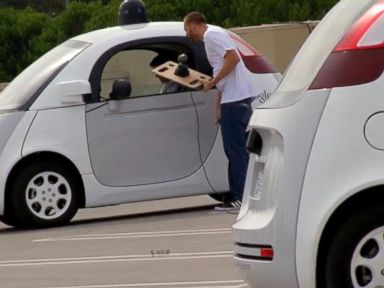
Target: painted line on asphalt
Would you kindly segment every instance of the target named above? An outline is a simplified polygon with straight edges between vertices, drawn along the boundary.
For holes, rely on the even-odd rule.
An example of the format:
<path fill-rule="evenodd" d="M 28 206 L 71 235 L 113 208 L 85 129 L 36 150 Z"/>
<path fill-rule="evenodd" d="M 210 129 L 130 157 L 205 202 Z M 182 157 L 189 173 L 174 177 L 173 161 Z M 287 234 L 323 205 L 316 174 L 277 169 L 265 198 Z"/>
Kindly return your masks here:
<path fill-rule="evenodd" d="M 185 282 L 179 282 L 157 283 L 149 283 L 127 284 L 115 284 L 93 285 L 69 286 L 59 286 L 45 287 L 48 288 L 118 288 L 141 287 L 173 287 L 196 288 L 237 288 L 246 287 L 246 283 L 245 285 L 243 280 L 225 280 L 221 281 L 207 281 Z"/>
<path fill-rule="evenodd" d="M 147 254 L 143 255 L 129 255 L 107 256 L 80 257 L 72 258 L 30 259 L 12 260 L 8 260 L 0 261 L 0 267 L 13 267 L 36 266 L 62 265 L 75 264 L 105 263 L 120 262 L 129 262 L 150 261 L 193 260 L 209 259 L 220 258 L 229 258 L 233 257 L 233 251 L 217 251 L 213 252 L 206 252 L 184 253 L 175 253 L 156 255 Z"/>
<path fill-rule="evenodd" d="M 220 228 L 218 229 L 210 229 L 188 230 L 165 231 L 147 232 L 119 233 L 93 234 L 89 234 L 68 236 L 47 238 L 43 239 L 38 239 L 32 241 L 34 242 L 47 242 L 70 241 L 79 241 L 102 240 L 123 239 L 146 238 L 166 237 L 185 236 L 197 236 L 206 235 L 229 234 L 233 231 L 229 228 Z"/>

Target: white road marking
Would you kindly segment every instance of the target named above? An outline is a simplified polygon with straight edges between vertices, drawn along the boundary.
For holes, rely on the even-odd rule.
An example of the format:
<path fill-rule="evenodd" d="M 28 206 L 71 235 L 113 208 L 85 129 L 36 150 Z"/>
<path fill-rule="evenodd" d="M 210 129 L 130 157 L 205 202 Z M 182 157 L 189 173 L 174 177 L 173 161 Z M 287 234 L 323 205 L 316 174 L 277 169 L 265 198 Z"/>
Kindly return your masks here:
<path fill-rule="evenodd" d="M 0 261 L 0 267 L 13 267 L 36 266 L 58 265 L 79 264 L 100 263 L 123 262 L 155 261 L 185 260 L 198 259 L 229 258 L 233 256 L 233 251 L 217 251 L 213 252 L 207 252 L 185 253 L 174 253 L 158 255 L 152 255 L 148 254 L 140 255 L 129 255 L 107 256 L 81 257 L 72 258 L 32 259 L 10 260 Z"/>
<path fill-rule="evenodd" d="M 226 281 L 208 281 L 186 282 L 179 282 L 157 283 L 150 283 L 128 284 L 117 284 L 95 285 L 69 286 L 51 287 L 45 287 L 48 288 L 117 288 L 140 287 L 174 287 L 197 288 L 236 288 L 245 287 L 242 280 L 228 280 Z"/>
<path fill-rule="evenodd" d="M 190 230 L 168 231 L 146 232 L 122 233 L 91 234 L 80 235 L 57 237 L 49 238 L 33 240 L 33 242 L 46 242 L 69 241 L 80 241 L 101 240 L 122 239 L 145 238 L 165 237 L 184 236 L 210 235 L 221 234 L 229 234 L 233 231 L 229 228 L 220 228 L 218 229 L 210 229 Z"/>

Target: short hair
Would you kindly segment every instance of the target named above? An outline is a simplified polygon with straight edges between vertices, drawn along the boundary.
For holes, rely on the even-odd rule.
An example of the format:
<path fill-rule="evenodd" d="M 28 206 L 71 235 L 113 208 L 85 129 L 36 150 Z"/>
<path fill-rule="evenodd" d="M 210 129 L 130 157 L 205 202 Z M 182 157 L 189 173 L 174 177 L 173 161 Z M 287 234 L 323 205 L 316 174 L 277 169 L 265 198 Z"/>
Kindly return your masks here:
<path fill-rule="evenodd" d="M 197 11 L 192 11 L 194 12 L 191 12 L 184 17 L 184 22 L 187 24 L 191 23 L 196 24 L 207 24 L 207 20 L 204 14 L 201 13 Z"/>

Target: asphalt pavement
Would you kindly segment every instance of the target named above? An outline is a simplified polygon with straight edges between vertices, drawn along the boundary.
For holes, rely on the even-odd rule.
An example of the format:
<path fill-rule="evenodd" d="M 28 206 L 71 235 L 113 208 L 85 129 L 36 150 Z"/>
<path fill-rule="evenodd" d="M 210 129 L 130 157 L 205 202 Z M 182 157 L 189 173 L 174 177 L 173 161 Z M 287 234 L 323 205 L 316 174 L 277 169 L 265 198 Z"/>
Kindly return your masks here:
<path fill-rule="evenodd" d="M 166 287 L 173 288 L 244 288 L 248 287 L 241 279 L 233 263 L 231 226 L 235 220 L 237 214 L 214 211 L 213 206 L 218 203 L 207 196 L 199 196 L 128 204 L 104 208 L 81 209 L 70 224 L 62 227 L 38 230 L 19 230 L 0 224 L 0 288 L 137 288 L 141 287 L 150 288 Z"/>

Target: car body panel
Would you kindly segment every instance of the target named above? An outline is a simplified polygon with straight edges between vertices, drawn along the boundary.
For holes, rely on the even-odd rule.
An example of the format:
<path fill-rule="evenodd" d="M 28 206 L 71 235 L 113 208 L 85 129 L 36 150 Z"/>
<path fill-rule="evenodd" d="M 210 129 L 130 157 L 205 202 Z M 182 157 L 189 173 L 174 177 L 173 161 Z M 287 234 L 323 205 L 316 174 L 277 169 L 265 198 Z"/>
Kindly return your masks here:
<path fill-rule="evenodd" d="M 38 111 L 26 135 L 23 146 L 22 154 L 23 158 L 35 153 L 44 152 L 51 152 L 60 154 L 70 160 L 77 168 L 80 174 L 88 174 L 93 173 L 89 158 L 88 148 L 86 138 L 83 136 L 86 135 L 84 105 L 68 107 L 52 109 Z"/>
<path fill-rule="evenodd" d="M 110 112 L 107 105 L 88 111 L 86 117 L 88 143 L 93 170 L 97 179 L 105 186 L 131 186 L 166 182 L 185 178 L 197 171 L 202 165 L 199 154 L 198 131 L 197 117 L 194 104 L 191 97 L 191 91 L 183 93 L 160 95 L 127 99 L 115 101 L 119 109 L 115 112 Z"/>
<path fill-rule="evenodd" d="M 30 111 L 26 112 L 16 112 L 17 116 L 13 119 L 17 121 L 19 116 L 20 118 L 13 130 L 2 150 L 1 156 L 0 167 L 0 175 L 4 175 L 4 177 L 0 177 L 0 191 L 4 191 L 8 180 L 8 176 L 13 168 L 22 158 L 22 150 L 25 138 L 32 123 L 36 115 L 36 111 Z M 4 211 L 4 197 L 0 197 L 0 215 L 3 215 Z"/>
<path fill-rule="evenodd" d="M 215 116 L 216 98 L 218 93 L 215 89 L 210 91 L 206 92 L 197 91 L 199 92 L 192 92 L 193 101 L 196 108 L 198 120 L 199 134 L 198 133 L 200 155 L 203 163 L 206 161 L 212 149 L 218 134 L 219 125 L 216 122 Z"/>
<path fill-rule="evenodd" d="M 213 191 L 216 192 L 227 192 L 229 185 L 227 174 L 228 176 L 228 161 L 224 152 L 221 134 L 221 129 L 219 129 L 213 146 L 208 157 L 203 164 L 205 174 Z"/>
<path fill-rule="evenodd" d="M 13 132 L 24 115 L 26 113 L 22 111 L 14 113 L 8 113 L 0 114 L 0 129 L 2 136 L 0 139 L 0 150 L 3 154 L 4 148 L 7 144 L 7 143 Z"/>
<path fill-rule="evenodd" d="M 257 109 L 253 115 L 250 124 L 250 128 L 257 128 L 263 140 L 263 150 L 260 157 L 251 154 L 242 206 L 236 221 L 233 226 L 235 262 L 243 278 L 254 287 L 260 288 L 275 287 L 296 287 L 297 283 L 295 258 L 296 242 L 296 226 L 300 195 L 304 178 L 306 166 L 319 121 L 330 91 L 325 90 L 312 93 L 311 97 L 305 97 L 295 105 L 275 110 L 265 109 Z M 275 254 L 272 262 L 252 259 L 257 257 L 257 249 L 258 245 L 272 245 Z M 255 193 L 255 185 L 258 176 L 257 169 L 263 164 L 263 181 L 261 193 Z M 265 271 L 279 271 L 279 277 L 273 277 Z M 297 139 L 302 140 L 297 144 Z M 249 247 L 245 252 L 244 247 Z M 293 121 L 294 125 L 290 125 Z"/>
<path fill-rule="evenodd" d="M 143 185 L 128 187 L 110 187 L 103 185 L 92 175 L 83 175 L 83 181 L 87 191 L 93 191 L 87 195 L 86 202 L 86 207 L 98 207 L 125 203 L 169 198 L 185 196 L 191 196 L 205 194 L 212 189 L 208 182 L 203 169 L 200 169 L 187 178 L 174 181 L 155 184 Z"/>
<path fill-rule="evenodd" d="M 377 186 L 384 183 L 382 172 L 384 168 L 384 152 L 371 147 L 364 136 L 364 126 L 367 120 L 371 115 L 384 110 L 382 92 L 384 88 L 384 74 L 379 79 L 368 84 L 356 86 L 333 89 L 330 95 L 322 117 L 309 160 L 300 205 L 300 209 L 297 226 L 297 263 L 300 287 L 315 287 L 312 280 L 315 276 L 315 265 L 320 238 L 326 224 L 333 213 L 340 205 L 355 194 L 368 188 Z M 353 117 L 347 117 L 353 106 Z M 321 179 L 317 175 L 322 175 Z"/>

